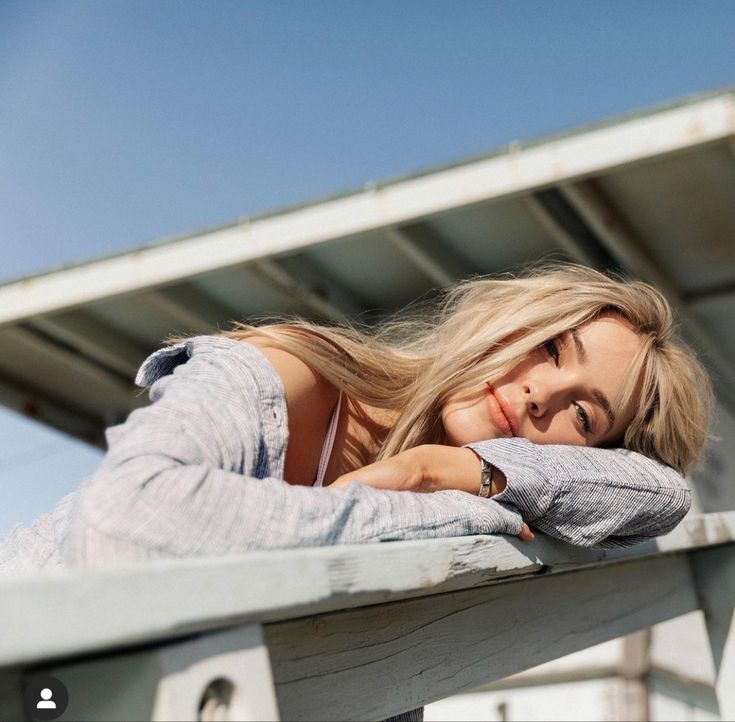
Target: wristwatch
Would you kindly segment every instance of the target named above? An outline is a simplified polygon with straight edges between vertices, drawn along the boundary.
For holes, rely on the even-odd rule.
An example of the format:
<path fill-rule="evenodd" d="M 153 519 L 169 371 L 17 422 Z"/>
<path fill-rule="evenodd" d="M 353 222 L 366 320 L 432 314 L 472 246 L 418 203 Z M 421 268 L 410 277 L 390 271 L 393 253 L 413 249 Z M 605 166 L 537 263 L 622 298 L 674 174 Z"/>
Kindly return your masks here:
<path fill-rule="evenodd" d="M 483 458 L 481 458 L 481 477 L 480 488 L 478 494 L 478 496 L 485 498 L 489 498 L 491 495 L 492 473 L 493 465 Z"/>

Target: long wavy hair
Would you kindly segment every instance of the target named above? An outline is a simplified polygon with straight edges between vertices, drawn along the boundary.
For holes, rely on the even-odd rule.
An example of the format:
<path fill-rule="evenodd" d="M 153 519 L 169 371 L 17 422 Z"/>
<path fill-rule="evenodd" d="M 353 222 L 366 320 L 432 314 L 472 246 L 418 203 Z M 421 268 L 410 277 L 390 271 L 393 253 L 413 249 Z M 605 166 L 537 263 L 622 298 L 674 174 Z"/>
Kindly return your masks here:
<path fill-rule="evenodd" d="M 513 276 L 471 278 L 445 289 L 438 302 L 411 307 L 373 328 L 360 328 L 355 325 L 325 326 L 298 319 L 263 325 L 238 324 L 224 335 L 240 340 L 261 336 L 274 346 L 292 353 L 349 397 L 375 407 L 399 412 L 374 461 L 379 460 L 424 443 L 447 443 L 440 417 L 443 405 L 452 392 L 469 390 L 503 375 L 541 344 L 609 312 L 626 320 L 643 341 L 614 406 L 634 409 L 633 419 L 616 445 L 647 455 L 684 473 L 703 451 L 713 396 L 709 378 L 691 351 L 675 337 L 672 309 L 662 294 L 646 283 L 615 278 L 583 266 L 562 264 L 532 268 Z"/>

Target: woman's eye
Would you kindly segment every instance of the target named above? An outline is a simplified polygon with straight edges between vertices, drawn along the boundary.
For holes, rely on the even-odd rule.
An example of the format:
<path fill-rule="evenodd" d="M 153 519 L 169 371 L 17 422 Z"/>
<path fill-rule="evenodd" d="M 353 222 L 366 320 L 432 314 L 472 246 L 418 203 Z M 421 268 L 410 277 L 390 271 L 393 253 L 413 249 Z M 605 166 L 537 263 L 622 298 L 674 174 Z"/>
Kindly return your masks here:
<path fill-rule="evenodd" d="M 577 403 L 574 404 L 575 408 L 577 417 L 585 433 L 590 433 L 591 429 L 590 419 L 587 413 L 581 405 Z"/>
<path fill-rule="evenodd" d="M 555 339 L 550 340 L 545 342 L 544 347 L 546 351 L 553 360 L 557 366 L 559 361 L 560 356 L 559 349 L 557 343 Z"/>

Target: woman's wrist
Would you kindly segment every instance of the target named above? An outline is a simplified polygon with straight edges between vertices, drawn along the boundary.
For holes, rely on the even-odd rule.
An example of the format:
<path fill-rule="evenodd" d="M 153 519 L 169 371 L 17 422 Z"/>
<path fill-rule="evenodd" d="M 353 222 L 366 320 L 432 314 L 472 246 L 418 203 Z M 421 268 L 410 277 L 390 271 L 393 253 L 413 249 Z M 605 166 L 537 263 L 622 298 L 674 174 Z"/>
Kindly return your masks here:
<path fill-rule="evenodd" d="M 421 470 L 420 491 L 427 492 L 446 490 L 460 490 L 477 495 L 480 487 L 481 477 L 481 461 L 479 456 L 469 448 L 430 444 L 415 448 Z"/>
<path fill-rule="evenodd" d="M 429 492 L 444 490 L 458 490 L 477 495 L 481 488 L 482 459 L 475 451 L 467 447 L 455 447 L 443 445 L 424 445 L 414 448 L 421 471 L 418 491 Z M 506 487 L 506 480 L 503 472 L 493 465 L 490 496 L 500 493 Z"/>

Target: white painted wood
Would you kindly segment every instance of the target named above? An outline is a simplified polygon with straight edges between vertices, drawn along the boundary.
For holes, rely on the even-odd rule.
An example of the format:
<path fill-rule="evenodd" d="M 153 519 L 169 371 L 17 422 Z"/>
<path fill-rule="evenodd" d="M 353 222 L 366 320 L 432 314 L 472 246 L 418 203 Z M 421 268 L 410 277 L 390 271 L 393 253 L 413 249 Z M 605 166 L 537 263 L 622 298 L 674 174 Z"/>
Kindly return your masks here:
<path fill-rule="evenodd" d="M 0 688 L 18 689 L 18 669 L 48 672 L 65 683 L 74 702 L 73 719 L 192 719 L 192 706 L 199 708 L 203 691 L 216 678 L 230 679 L 234 690 L 246 690 L 233 704 L 247 700 L 256 707 L 238 708 L 237 719 L 276 718 L 268 667 L 271 658 L 279 710 L 284 719 L 366 719 L 392 715 L 478 684 L 491 682 L 559 657 L 698 608 L 697 587 L 712 621 L 712 643 L 720 645 L 722 698 L 727 705 L 732 661 L 730 630 L 734 592 L 721 593 L 720 578 L 734 579 L 735 513 L 689 518 L 669 536 L 631 549 L 608 552 L 581 549 L 539 538 L 531 545 L 495 536 L 255 553 L 233 558 L 168 561 L 114 569 L 78 571 L 15 578 L 0 583 Z M 207 718 L 217 718 L 222 711 L 207 705 Z M 257 635 L 259 623 L 265 622 L 265 646 Z"/>
<path fill-rule="evenodd" d="M 722 720 L 735 720 L 735 554 L 729 546 L 695 553 L 692 557 L 692 568 L 707 626 L 711 650 L 717 678 L 715 686 Z"/>
<path fill-rule="evenodd" d="M 0 579 L 0 667 L 170 638 L 220 626 L 251 621 L 272 621 L 498 583 L 538 573 L 552 574 L 615 562 L 688 550 L 735 541 L 735 512 L 689 517 L 669 535 L 625 550 L 592 550 L 572 546 L 540 536 L 529 545 L 509 537 L 485 536 L 260 552 L 222 557 L 159 561 L 113 568 L 38 573 Z M 56 623 L 50 629 L 46 621 L 52 616 Z"/>
<path fill-rule="evenodd" d="M 646 628 L 626 636 L 623 641 L 623 654 L 620 661 L 619 674 L 622 683 L 623 693 L 622 705 L 625 709 L 624 719 L 637 720 L 637 722 L 647 722 L 651 719 L 648 678 L 651 668 L 650 652 L 651 644 L 651 628 Z"/>
<path fill-rule="evenodd" d="M 158 686 L 152 717 L 153 721 L 179 720 L 183 721 L 197 719 L 201 708 L 200 718 L 206 722 L 224 719 L 250 721 L 279 720 L 268 652 L 263 642 L 260 625 L 248 625 L 234 630 L 215 634 L 161 649 L 163 675 Z M 205 699 L 208 689 L 222 681 L 227 692 L 220 700 L 211 695 Z"/>
<path fill-rule="evenodd" d="M 458 592 L 264 626 L 265 636 L 271 656 L 281 716 L 290 720 L 345 720 L 378 719 L 404 711 L 481 683 L 497 679 L 572 652 L 696 609 L 698 603 L 686 557 L 674 557 L 638 561 L 562 575 L 522 580 L 503 585 Z"/>
<path fill-rule="evenodd" d="M 524 148 L 515 142 L 507 152 L 279 214 L 217 230 L 143 248 L 121 255 L 0 286 L 0 325 L 105 298 L 159 286 L 240 263 L 293 251 L 301 248 L 379 228 L 396 227 L 433 214 L 574 179 L 720 140 L 725 142 L 735 134 L 735 95 L 727 92 L 712 98 L 556 138 Z"/>

